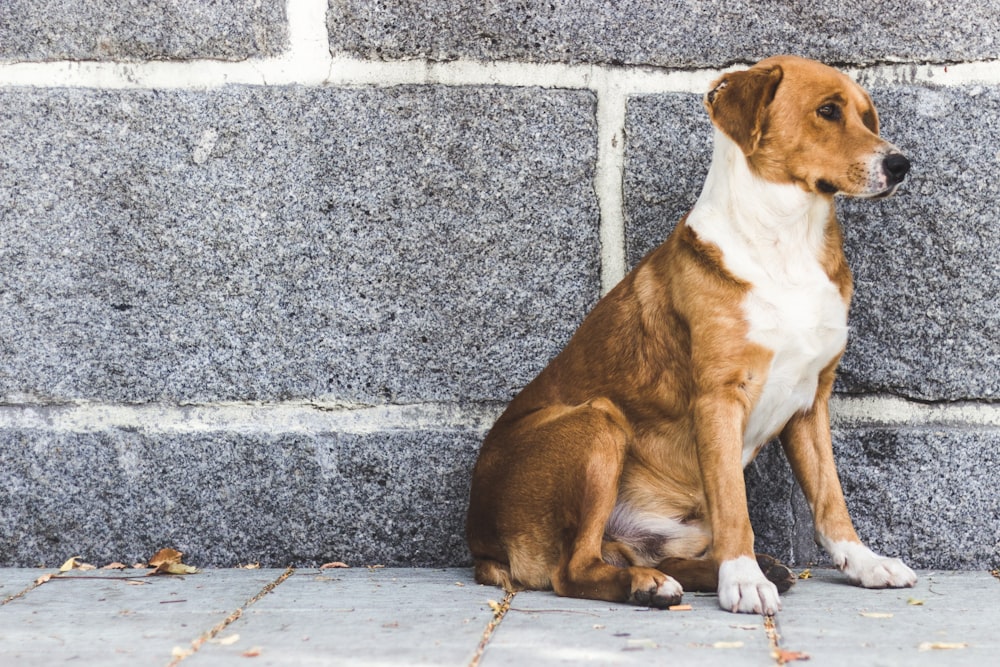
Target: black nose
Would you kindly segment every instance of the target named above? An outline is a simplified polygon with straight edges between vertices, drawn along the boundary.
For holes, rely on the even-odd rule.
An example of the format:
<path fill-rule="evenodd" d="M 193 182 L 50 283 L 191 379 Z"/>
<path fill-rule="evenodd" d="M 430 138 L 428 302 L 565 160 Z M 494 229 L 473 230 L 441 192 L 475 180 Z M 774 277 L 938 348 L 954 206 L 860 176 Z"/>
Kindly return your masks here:
<path fill-rule="evenodd" d="M 898 153 L 894 153 L 887 156 L 883 162 L 883 167 L 888 177 L 888 181 L 889 185 L 895 185 L 903 181 L 910 168 L 910 161 L 903 155 Z"/>

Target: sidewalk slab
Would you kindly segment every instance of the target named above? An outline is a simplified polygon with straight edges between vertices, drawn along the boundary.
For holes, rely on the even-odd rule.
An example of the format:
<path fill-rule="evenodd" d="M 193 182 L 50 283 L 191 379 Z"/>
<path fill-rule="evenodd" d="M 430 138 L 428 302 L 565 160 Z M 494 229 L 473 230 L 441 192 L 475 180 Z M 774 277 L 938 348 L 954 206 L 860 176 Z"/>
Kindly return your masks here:
<path fill-rule="evenodd" d="M 762 617 L 731 614 L 720 609 L 715 595 L 686 593 L 684 603 L 692 606 L 692 611 L 669 611 L 596 601 L 556 597 L 552 592 L 523 592 L 517 594 L 483 656 L 482 667 L 513 665 L 633 665 L 666 664 L 738 667 L 774 664 Z"/>
<path fill-rule="evenodd" d="M 70 573 L 76 581 L 51 580 L 0 606 L 0 665 L 37 666 L 63 663 L 178 666 L 178 655 L 188 652 L 179 665 L 253 665 L 346 665 L 350 667 L 385 665 L 475 665 L 497 667 L 510 664 L 573 665 L 697 664 L 701 667 L 776 666 L 775 649 L 806 654 L 815 665 L 989 665 L 1000 647 L 995 631 L 1000 622 L 1000 581 L 986 572 L 921 572 L 915 589 L 869 591 L 848 585 L 840 573 L 816 569 L 783 597 L 783 608 L 771 625 L 761 616 L 723 612 L 712 594 L 686 594 L 691 611 L 668 611 L 559 597 L 544 591 L 518 593 L 496 627 L 493 606 L 505 598 L 502 590 L 473 583 L 471 569 L 352 568 L 328 570 L 210 570 L 186 577 L 146 577 L 144 571 Z M 0 570 L 4 590 L 34 581 L 39 570 Z M 125 583 L 131 579 L 151 582 L 142 586 Z M 484 637 L 489 639 L 481 655 L 478 651 Z"/>
<path fill-rule="evenodd" d="M 189 576 L 146 576 L 149 570 L 126 570 L 118 572 L 97 570 L 51 580 L 0 608 L 0 664 L 30 667 L 66 662 L 89 665 L 133 667 L 137 665 L 167 665 L 173 657 L 175 647 L 189 651 L 191 642 L 226 618 L 281 574 L 282 570 L 212 570 Z M 25 570 L 35 577 L 40 576 L 36 570 Z"/>
<path fill-rule="evenodd" d="M 865 590 L 848 584 L 838 572 L 822 570 L 809 580 L 801 581 L 794 592 L 785 597 L 784 609 L 775 620 L 785 649 L 803 651 L 811 655 L 814 664 L 847 664 L 872 666 L 905 665 L 909 667 L 945 664 L 951 666 L 993 664 L 1000 650 L 1000 635 L 996 632 L 1000 621 L 1000 582 L 986 572 L 918 572 L 919 582 L 911 589 Z"/>
<path fill-rule="evenodd" d="M 449 569 L 443 570 L 354 568 L 330 570 L 299 570 L 284 583 L 247 610 L 245 614 L 226 629 L 225 636 L 239 635 L 232 644 L 209 643 L 184 664 L 220 666 L 248 664 L 244 652 L 259 653 L 253 662 L 256 667 L 331 664 L 348 667 L 355 665 L 468 665 L 493 614 L 488 601 L 502 599 L 503 591 L 473 583 L 470 569 Z"/>

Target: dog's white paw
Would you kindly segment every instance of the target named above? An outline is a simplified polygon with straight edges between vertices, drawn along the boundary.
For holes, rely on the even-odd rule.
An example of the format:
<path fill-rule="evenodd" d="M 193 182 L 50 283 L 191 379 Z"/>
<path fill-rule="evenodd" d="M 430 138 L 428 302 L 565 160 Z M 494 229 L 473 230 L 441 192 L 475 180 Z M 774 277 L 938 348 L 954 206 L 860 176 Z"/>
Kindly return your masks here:
<path fill-rule="evenodd" d="M 772 615 L 781 609 L 780 597 L 776 586 L 765 577 L 755 559 L 745 556 L 722 562 L 719 571 L 718 595 L 720 607 L 731 612 L 750 613 Z"/>
<path fill-rule="evenodd" d="M 917 578 L 915 573 L 899 559 L 880 556 L 862 544 L 850 542 L 837 542 L 829 549 L 834 563 L 847 577 L 852 583 L 867 588 L 892 588 L 911 587 L 915 585 Z"/>

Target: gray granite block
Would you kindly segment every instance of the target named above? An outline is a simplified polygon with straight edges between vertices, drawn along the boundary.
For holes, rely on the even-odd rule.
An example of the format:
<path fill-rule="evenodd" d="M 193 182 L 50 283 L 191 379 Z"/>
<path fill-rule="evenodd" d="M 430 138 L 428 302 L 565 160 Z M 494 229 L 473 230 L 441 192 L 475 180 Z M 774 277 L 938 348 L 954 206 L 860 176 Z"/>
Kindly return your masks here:
<path fill-rule="evenodd" d="M 632 268 L 644 255 L 664 241 L 680 219 L 691 209 L 701 192 L 711 159 L 713 129 L 698 94 L 668 94 L 632 96 L 627 103 L 625 129 L 626 141 L 623 185 L 626 223 L 626 263 Z"/>
<path fill-rule="evenodd" d="M 1000 113 L 1000 89 L 977 87 L 943 88 L 908 86 L 873 89 L 873 96 L 881 114 L 883 133 L 913 159 L 912 173 L 894 198 L 880 203 L 845 201 L 841 210 L 847 253 L 856 281 L 856 294 L 851 314 L 851 336 L 840 369 L 839 390 L 849 392 L 889 392 L 923 400 L 1000 399 L 1000 273 L 997 269 L 1000 244 L 997 222 L 1000 174 L 1000 127 L 994 120 Z"/>
<path fill-rule="evenodd" d="M 369 403 L 508 399 L 560 349 L 599 294 L 598 214 L 592 182 L 596 145 L 595 98 L 589 91 L 426 86 L 383 89 L 333 89 L 230 87 L 205 91 L 123 91 L 6 89 L 0 92 L 0 301 L 0 397 L 17 402 L 88 399 L 114 402 L 268 400 L 321 397 Z"/>
<path fill-rule="evenodd" d="M 166 434 L 124 429 L 93 433 L 12 429 L 0 432 L 3 465 L 0 474 L 0 566 L 56 566 L 76 554 L 97 565 L 146 559 L 166 545 L 185 552 L 185 562 L 204 567 L 259 562 L 264 566 L 311 565 L 340 560 L 353 565 L 465 565 L 469 559 L 463 534 L 470 476 L 481 433 L 460 430 L 398 431 L 363 435 L 339 433 L 253 435 L 234 433 Z"/>
<path fill-rule="evenodd" d="M 1000 113 L 1000 90 L 985 88 L 875 87 L 871 90 L 883 122 L 883 133 L 913 159 L 913 171 L 894 198 L 881 202 L 838 200 L 846 250 L 857 283 L 850 318 L 851 333 L 840 371 L 838 391 L 892 393 L 923 400 L 996 399 L 1000 389 L 1000 279 L 995 258 L 1000 252 L 1000 235 L 996 234 L 996 182 L 1000 181 L 1000 162 L 997 158 L 1000 130 L 991 119 Z M 637 96 L 629 100 L 626 124 L 626 171 L 624 183 L 627 227 L 627 260 L 631 266 L 661 241 L 696 200 L 710 161 L 711 126 L 696 94 Z"/>
<path fill-rule="evenodd" d="M 1000 564 L 1000 503 L 995 492 L 1000 479 L 1000 431 L 983 427 L 945 430 L 905 427 L 842 429 L 833 431 L 837 464 L 848 506 L 860 537 L 876 551 L 903 558 L 910 566 L 924 568 L 989 569 Z M 813 545 L 813 526 L 809 510 L 778 445 L 770 445 L 746 471 L 752 519 L 754 523 L 758 549 L 800 565 L 815 561 L 826 562 L 828 558 Z"/>
<path fill-rule="evenodd" d="M 898 0 L 874 4 L 838 2 L 769 0 L 754 3 L 682 2 L 675 0 L 624 0 L 612 3 L 595 0 L 558 0 L 541 3 L 484 3 L 471 0 L 407 0 L 389 3 L 376 0 L 328 0 L 331 51 L 375 59 L 428 58 L 436 60 L 468 59 L 549 62 L 579 62 L 691 67 L 755 61 L 777 53 L 793 53 L 839 63 L 865 63 L 912 60 L 946 62 L 995 58 L 999 50 L 994 36 L 1000 29 L 1000 17 L 990 4 L 966 0 L 949 3 L 919 4 Z"/>
<path fill-rule="evenodd" d="M 239 60 L 257 56 L 277 55 L 288 46 L 288 38 L 284 0 L 261 0 L 220 3 L 197 0 L 93 0 L 84 3 L 64 0 L 5 0 L 0 6 L 0 59 L 24 61 L 77 60 L 134 60 L 203 58 Z"/>

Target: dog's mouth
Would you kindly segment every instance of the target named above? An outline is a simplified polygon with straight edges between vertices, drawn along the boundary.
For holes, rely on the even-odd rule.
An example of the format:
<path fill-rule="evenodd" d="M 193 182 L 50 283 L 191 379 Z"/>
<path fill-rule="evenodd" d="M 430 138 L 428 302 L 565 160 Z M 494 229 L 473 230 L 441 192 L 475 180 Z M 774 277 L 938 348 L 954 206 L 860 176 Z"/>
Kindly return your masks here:
<path fill-rule="evenodd" d="M 857 197 L 872 200 L 881 200 L 886 199 L 894 195 L 899 187 L 898 182 L 881 191 L 873 193 L 864 193 L 856 195 Z"/>
<path fill-rule="evenodd" d="M 898 189 L 899 184 L 895 184 L 883 191 L 875 194 L 868 198 L 875 200 L 879 200 L 886 199 L 894 195 Z"/>

